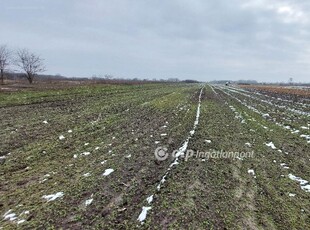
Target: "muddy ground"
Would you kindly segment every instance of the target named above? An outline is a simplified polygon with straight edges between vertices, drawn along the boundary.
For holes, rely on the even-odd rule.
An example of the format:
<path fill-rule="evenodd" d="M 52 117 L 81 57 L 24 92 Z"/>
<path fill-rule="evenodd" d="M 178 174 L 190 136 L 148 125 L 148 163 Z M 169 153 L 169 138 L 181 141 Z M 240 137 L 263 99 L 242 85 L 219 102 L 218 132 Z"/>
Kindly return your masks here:
<path fill-rule="evenodd" d="M 0 229 L 44 229 L 48 228 L 79 229 L 308 229 L 310 225 L 309 197 L 310 193 L 307 189 L 309 182 L 302 185 L 289 175 L 299 177 L 306 181 L 310 180 L 310 152 L 308 140 L 300 135 L 309 135 L 310 117 L 297 111 L 307 112 L 310 106 L 303 100 L 298 104 L 283 102 L 290 110 L 270 105 L 262 100 L 274 100 L 247 91 L 197 84 L 148 84 L 144 85 L 91 85 L 45 90 L 31 90 L 0 93 L 0 184 Z M 154 154 L 155 148 L 166 147 L 168 153 L 183 146 L 188 137 L 187 150 L 207 152 L 252 152 L 251 157 L 191 157 L 187 160 L 181 156 L 177 164 L 170 167 L 175 160 L 171 155 L 164 161 L 157 160 Z M 149 207 L 145 220 L 139 221 L 143 207 Z M 54 200 L 47 201 L 46 195 L 55 195 Z M 160 190 L 156 189 L 166 174 Z M 149 202 L 149 196 L 153 194 L 153 200 Z M 268 112 L 270 117 L 262 116 Z M 108 170 L 111 174 L 103 175 Z"/>

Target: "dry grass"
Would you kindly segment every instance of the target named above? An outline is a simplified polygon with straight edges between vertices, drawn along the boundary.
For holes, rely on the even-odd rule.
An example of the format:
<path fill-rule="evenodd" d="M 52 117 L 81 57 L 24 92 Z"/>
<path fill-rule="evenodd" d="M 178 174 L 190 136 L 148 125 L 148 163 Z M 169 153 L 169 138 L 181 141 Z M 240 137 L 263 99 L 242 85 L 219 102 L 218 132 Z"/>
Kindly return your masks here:
<path fill-rule="evenodd" d="M 267 91 L 275 93 L 286 94 L 300 95 L 301 96 L 310 97 L 310 90 L 304 89 L 293 88 L 289 88 L 282 86 L 272 86 L 266 85 L 262 86 L 256 85 L 240 85 L 241 88 L 250 89 L 254 89 Z"/>

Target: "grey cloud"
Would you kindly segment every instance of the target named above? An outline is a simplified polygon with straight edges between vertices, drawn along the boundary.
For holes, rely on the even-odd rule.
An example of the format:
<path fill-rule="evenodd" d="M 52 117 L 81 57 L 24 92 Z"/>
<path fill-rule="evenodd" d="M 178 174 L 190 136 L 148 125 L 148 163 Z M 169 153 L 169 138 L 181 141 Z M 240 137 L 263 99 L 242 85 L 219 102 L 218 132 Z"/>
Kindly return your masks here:
<path fill-rule="evenodd" d="M 168 77 L 193 78 L 200 80 L 249 78 L 264 81 L 285 81 L 292 76 L 297 81 L 309 81 L 310 44 L 309 27 L 309 16 L 310 4 L 303 1 L 254 0 L 250 1 L 236 0 L 228 1 L 218 0 L 204 1 L 200 0 L 192 1 L 179 0 L 163 1 L 138 0 L 134 1 L 125 0 L 59 1 L 30 0 L 26 2 L 16 0 L 8 2 L 4 12 L 0 16 L 0 26 L 7 31 L 1 38 L 1 43 L 5 43 L 13 47 L 26 47 L 40 53 L 46 59 L 49 73 L 61 73 L 65 75 L 88 76 L 95 74 L 111 73 L 118 76 L 160 78 Z"/>

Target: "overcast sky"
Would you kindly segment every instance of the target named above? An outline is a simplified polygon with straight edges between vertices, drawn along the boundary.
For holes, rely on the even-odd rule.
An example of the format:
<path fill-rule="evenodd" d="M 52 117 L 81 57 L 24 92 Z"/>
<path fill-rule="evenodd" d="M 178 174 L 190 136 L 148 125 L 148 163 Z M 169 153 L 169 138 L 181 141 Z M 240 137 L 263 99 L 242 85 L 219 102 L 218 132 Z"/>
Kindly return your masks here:
<path fill-rule="evenodd" d="M 61 74 L 67 76 L 86 76 L 110 74 L 120 77 L 159 78 L 177 77 L 181 79 L 195 79 L 203 81 L 229 79 L 254 79 L 260 81 L 287 81 L 291 76 L 295 81 L 310 82 L 310 1 L 306 0 L 172 0 L 163 1 L 155 0 L 51 0 L 0 0 L 1 9 L 0 18 L 1 37 L 0 44 L 7 44 L 11 49 L 27 48 L 45 59 L 48 74 Z"/>

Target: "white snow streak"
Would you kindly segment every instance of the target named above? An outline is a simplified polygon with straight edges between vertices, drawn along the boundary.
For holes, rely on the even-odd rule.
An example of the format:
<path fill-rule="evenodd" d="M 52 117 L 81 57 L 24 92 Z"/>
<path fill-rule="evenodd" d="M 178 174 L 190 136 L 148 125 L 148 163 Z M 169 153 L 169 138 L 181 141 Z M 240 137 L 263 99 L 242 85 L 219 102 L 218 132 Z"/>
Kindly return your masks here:
<path fill-rule="evenodd" d="M 308 181 L 296 176 L 292 174 L 289 174 L 288 177 L 292 180 L 297 181 L 300 185 L 302 190 L 307 191 L 305 192 L 310 192 L 310 185 Z"/>
<path fill-rule="evenodd" d="M 138 219 L 142 224 L 145 219 L 146 219 L 147 213 L 151 208 L 152 207 L 144 207 L 143 205 L 142 210 L 142 211 L 139 216 Z"/>
<path fill-rule="evenodd" d="M 270 143 L 266 143 L 266 146 L 273 148 L 271 149 L 276 149 L 275 144 L 274 146 L 273 142 L 268 142 Z"/>
<path fill-rule="evenodd" d="M 152 195 L 150 196 L 146 199 L 149 204 L 152 203 L 153 199 L 153 196 L 155 195 Z"/>
<path fill-rule="evenodd" d="M 184 156 L 184 154 L 188 146 L 190 140 L 194 134 L 197 127 L 199 123 L 200 112 L 201 104 L 201 98 L 203 90 L 203 88 L 202 88 L 199 95 L 199 100 L 196 115 L 196 120 L 195 118 L 193 129 L 189 132 L 189 136 L 187 138 L 183 143 L 181 147 L 180 147 L 175 155 L 175 159 L 169 166 L 166 172 L 156 187 L 158 192 L 159 190 L 160 192 L 161 187 L 165 182 L 167 177 L 173 166 L 177 165 L 180 163 L 178 161 L 181 156 Z M 138 219 L 143 225 L 143 221 L 146 219 L 147 213 L 147 211 L 151 209 L 153 207 L 144 207 L 143 205 L 142 210 L 138 218 Z M 150 204 L 151 203 L 153 199 L 153 195 L 152 195 L 147 198 L 147 202 Z"/>
<path fill-rule="evenodd" d="M 57 193 L 49 195 L 43 195 L 42 198 L 47 200 L 47 202 L 53 201 L 57 199 L 58 198 L 62 197 L 64 194 L 63 192 L 57 192 Z"/>
<path fill-rule="evenodd" d="M 91 152 L 84 152 L 80 154 L 86 156 L 91 154 L 89 153 Z"/>
<path fill-rule="evenodd" d="M 114 169 L 106 169 L 104 173 L 103 172 L 103 176 L 107 176 L 113 172 L 114 172 Z"/>
<path fill-rule="evenodd" d="M 89 199 L 85 201 L 85 206 L 86 206 L 90 205 L 93 201 L 93 198 Z"/>
<path fill-rule="evenodd" d="M 17 219 L 16 214 L 14 213 L 10 213 L 13 211 L 11 209 L 8 211 L 3 215 L 4 219 L 4 220 L 8 220 L 13 221 L 16 219 Z"/>

